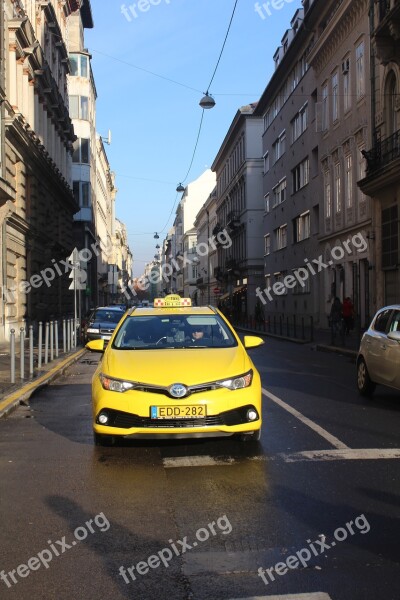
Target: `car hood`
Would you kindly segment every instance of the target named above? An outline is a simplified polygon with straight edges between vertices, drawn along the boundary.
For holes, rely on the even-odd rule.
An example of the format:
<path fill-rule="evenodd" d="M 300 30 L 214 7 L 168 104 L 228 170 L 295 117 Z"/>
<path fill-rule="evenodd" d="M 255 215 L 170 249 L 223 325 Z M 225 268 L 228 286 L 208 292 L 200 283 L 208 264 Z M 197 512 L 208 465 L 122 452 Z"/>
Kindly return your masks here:
<path fill-rule="evenodd" d="M 112 349 L 103 356 L 102 372 L 111 377 L 153 385 L 168 386 L 174 383 L 182 383 L 186 385 L 194 385 L 241 375 L 249 370 L 252 364 L 246 352 L 242 347 L 232 348 L 199 349 L 149 350 L 120 350 Z"/>

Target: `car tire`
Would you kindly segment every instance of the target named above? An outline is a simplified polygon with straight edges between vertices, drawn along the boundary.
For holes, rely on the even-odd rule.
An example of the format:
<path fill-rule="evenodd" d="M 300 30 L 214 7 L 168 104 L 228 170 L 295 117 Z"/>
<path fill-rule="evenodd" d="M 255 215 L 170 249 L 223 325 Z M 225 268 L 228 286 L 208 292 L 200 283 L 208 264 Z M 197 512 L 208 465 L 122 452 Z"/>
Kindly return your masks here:
<path fill-rule="evenodd" d="M 93 431 L 93 437 L 95 446 L 111 446 L 115 443 L 115 439 L 114 436 L 102 434 L 96 433 L 98 432 Z"/>
<path fill-rule="evenodd" d="M 362 358 L 360 358 L 357 365 L 357 385 L 359 392 L 362 396 L 367 396 L 367 397 L 372 395 L 375 389 L 376 385 L 370 378 L 365 360 Z"/>
<path fill-rule="evenodd" d="M 244 442 L 259 442 L 261 438 L 261 428 L 256 431 L 252 433 L 246 433 L 240 434 L 240 440 Z"/>

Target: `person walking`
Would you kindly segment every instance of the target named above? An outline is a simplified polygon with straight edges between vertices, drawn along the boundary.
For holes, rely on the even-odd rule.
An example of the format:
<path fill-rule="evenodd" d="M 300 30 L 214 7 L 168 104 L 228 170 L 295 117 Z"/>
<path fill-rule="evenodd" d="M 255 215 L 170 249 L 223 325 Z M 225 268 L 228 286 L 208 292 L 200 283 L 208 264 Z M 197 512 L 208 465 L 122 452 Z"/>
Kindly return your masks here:
<path fill-rule="evenodd" d="M 345 334 L 350 336 L 350 331 L 354 328 L 354 307 L 350 297 L 346 297 L 343 302 L 343 307 L 342 311 L 345 328 Z"/>
<path fill-rule="evenodd" d="M 342 332 L 342 319 L 343 307 L 339 297 L 335 297 L 331 307 L 329 318 L 329 322 L 331 329 L 332 339 L 332 343 L 334 343 L 336 334 Z"/>

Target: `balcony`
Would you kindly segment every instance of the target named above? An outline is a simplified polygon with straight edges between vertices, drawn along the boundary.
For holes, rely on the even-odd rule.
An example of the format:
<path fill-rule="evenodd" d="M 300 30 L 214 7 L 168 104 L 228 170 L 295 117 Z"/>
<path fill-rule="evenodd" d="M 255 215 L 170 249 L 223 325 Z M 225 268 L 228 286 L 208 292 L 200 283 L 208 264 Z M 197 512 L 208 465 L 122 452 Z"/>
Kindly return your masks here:
<path fill-rule="evenodd" d="M 377 14 L 376 12 L 377 23 L 374 34 L 374 39 L 376 46 L 378 59 L 384 66 L 394 59 L 399 57 L 400 49 L 400 2 L 397 0 L 379 0 L 377 3 Z"/>
<path fill-rule="evenodd" d="M 227 216 L 227 225 L 231 231 L 237 229 L 240 225 L 240 220 L 239 213 L 235 211 L 231 211 Z"/>
<path fill-rule="evenodd" d="M 400 129 L 392 135 L 376 142 L 374 147 L 371 150 L 362 152 L 367 162 L 367 170 L 366 177 L 359 184 L 360 189 L 367 195 L 373 195 L 381 190 L 383 186 L 399 182 L 400 178 Z"/>

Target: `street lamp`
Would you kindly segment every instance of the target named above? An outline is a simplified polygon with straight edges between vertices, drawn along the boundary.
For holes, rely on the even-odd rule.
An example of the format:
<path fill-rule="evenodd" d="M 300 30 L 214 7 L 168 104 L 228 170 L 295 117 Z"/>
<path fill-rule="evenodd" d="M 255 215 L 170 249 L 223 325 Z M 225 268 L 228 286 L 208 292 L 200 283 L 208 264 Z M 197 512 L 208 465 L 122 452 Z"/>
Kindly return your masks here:
<path fill-rule="evenodd" d="M 215 101 L 212 97 L 207 91 L 201 100 L 200 99 L 199 105 L 204 109 L 210 109 L 214 107 L 215 105 Z"/>
<path fill-rule="evenodd" d="M 183 185 L 181 184 L 183 183 L 179 183 L 176 189 L 177 192 L 180 193 L 185 191 L 185 189 Z"/>

